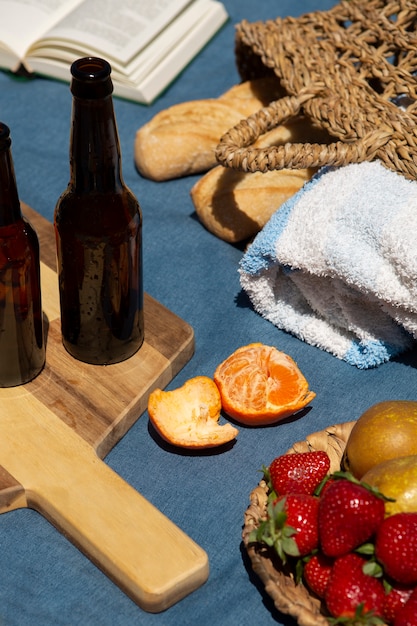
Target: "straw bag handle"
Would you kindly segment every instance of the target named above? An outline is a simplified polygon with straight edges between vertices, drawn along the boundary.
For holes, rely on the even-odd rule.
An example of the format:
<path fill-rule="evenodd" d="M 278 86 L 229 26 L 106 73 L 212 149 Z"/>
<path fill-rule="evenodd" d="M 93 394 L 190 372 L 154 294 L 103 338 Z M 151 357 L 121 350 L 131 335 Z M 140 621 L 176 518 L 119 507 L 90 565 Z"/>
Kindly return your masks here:
<path fill-rule="evenodd" d="M 257 148 L 253 147 L 254 142 L 263 134 L 281 124 L 298 115 L 304 103 L 315 96 L 321 90 L 320 86 L 314 90 L 310 88 L 297 96 L 287 96 L 275 101 L 239 123 L 222 136 L 216 150 L 216 159 L 223 165 L 234 169 L 253 172 L 258 171 L 264 172 L 277 169 L 301 169 L 326 165 L 339 166 L 373 159 L 380 148 L 388 142 L 392 136 L 392 129 L 381 127 L 374 130 L 363 137 L 350 142 L 337 141 L 329 144 L 292 143 L 264 148 Z"/>

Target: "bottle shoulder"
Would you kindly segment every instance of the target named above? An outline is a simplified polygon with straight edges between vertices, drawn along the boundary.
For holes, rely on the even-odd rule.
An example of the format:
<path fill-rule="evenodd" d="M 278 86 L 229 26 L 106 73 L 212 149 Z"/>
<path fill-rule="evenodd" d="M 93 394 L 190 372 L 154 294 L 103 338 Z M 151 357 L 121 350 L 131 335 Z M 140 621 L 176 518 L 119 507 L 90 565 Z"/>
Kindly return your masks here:
<path fill-rule="evenodd" d="M 28 221 L 23 218 L 9 225 L 0 227 L 0 266 L 1 268 L 12 263 L 22 263 L 26 264 L 33 261 L 39 264 L 39 241 L 36 232 Z"/>
<path fill-rule="evenodd" d="M 13 222 L 9 224 L 0 226 L 0 239 L 5 240 L 11 238 L 26 238 L 32 241 L 38 241 L 37 233 L 29 221 L 22 215 Z"/>
<path fill-rule="evenodd" d="M 81 192 L 74 190 L 70 185 L 60 196 L 55 207 L 55 213 L 73 212 L 85 214 L 113 212 L 118 209 L 123 208 L 127 209 L 132 217 L 137 213 L 141 216 L 141 208 L 138 200 L 128 187 L 123 187 L 118 190 L 105 192 L 97 191 L 96 190 Z"/>
<path fill-rule="evenodd" d="M 54 217 L 55 227 L 62 233 L 64 229 L 86 233 L 91 233 L 92 236 L 99 236 L 104 233 L 131 230 L 140 230 L 142 223 L 142 214 L 139 202 L 129 189 L 125 188 L 122 192 L 114 193 L 102 193 L 96 192 L 80 194 L 75 192 L 69 187 L 60 197 L 55 208 Z"/>

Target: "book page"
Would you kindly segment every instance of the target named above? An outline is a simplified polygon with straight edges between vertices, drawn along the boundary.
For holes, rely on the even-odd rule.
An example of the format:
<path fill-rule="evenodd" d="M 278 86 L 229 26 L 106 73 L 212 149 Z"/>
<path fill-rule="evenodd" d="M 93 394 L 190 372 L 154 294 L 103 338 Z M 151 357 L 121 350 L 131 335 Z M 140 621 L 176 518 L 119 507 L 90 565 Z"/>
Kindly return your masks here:
<path fill-rule="evenodd" d="M 33 42 L 40 37 L 70 11 L 78 6 L 83 0 L 0 0 L 0 40 L 21 59 L 25 56 L 25 52 Z"/>
<path fill-rule="evenodd" d="M 90 48 L 97 51 L 102 51 L 103 56 L 119 60 L 122 64 L 126 64 L 142 49 L 189 4 L 192 0 L 154 0 L 150 2 L 140 2 L 136 0 L 125 0 L 117 2 L 113 0 L 86 0 L 81 4 L 56 26 L 47 33 L 47 39 L 51 41 L 66 40 L 68 48 L 72 42 L 77 42 L 86 49 Z"/>
<path fill-rule="evenodd" d="M 201 16 L 199 21 L 181 38 L 180 42 L 167 51 L 164 57 L 159 59 L 147 76 L 138 82 L 137 76 L 133 77 L 137 82 L 142 102 L 150 103 L 175 79 L 178 74 L 194 57 L 202 49 L 202 42 L 206 42 L 211 39 L 219 29 L 228 19 L 228 15 L 222 3 L 210 0 L 207 4 L 206 12 Z M 129 98 L 134 98 L 134 91 L 126 86 L 122 80 L 115 85 L 115 94 Z"/>
<path fill-rule="evenodd" d="M 149 44 L 130 64 L 122 68 L 114 63 L 114 76 L 118 78 L 117 71 L 121 70 L 132 83 L 140 84 L 153 70 L 159 66 L 173 49 L 181 48 L 185 61 L 179 65 L 183 66 L 186 62 L 185 59 L 190 59 L 187 48 L 189 45 L 190 51 L 195 48 L 188 43 L 184 51 L 184 43 L 190 35 L 195 39 L 195 32 L 199 32 L 200 40 L 200 47 L 204 37 L 208 39 L 213 33 L 213 27 L 216 31 L 227 18 L 227 14 L 222 4 L 208 0 L 194 0 L 178 17 L 172 24 L 168 26 L 160 36 Z M 206 27 L 207 33 L 203 32 Z"/>
<path fill-rule="evenodd" d="M 104 52 L 93 48 L 86 42 L 77 43 L 45 38 L 31 48 L 28 54 L 27 63 L 33 72 L 69 82 L 71 78 L 70 73 L 70 64 L 78 57 L 90 54 L 106 57 L 111 64 L 114 93 L 141 103 L 150 102 L 174 79 L 207 42 L 228 19 L 226 10 L 222 3 L 215 0 L 193 0 L 154 38 L 135 56 L 126 64 L 110 57 L 108 50 Z"/>

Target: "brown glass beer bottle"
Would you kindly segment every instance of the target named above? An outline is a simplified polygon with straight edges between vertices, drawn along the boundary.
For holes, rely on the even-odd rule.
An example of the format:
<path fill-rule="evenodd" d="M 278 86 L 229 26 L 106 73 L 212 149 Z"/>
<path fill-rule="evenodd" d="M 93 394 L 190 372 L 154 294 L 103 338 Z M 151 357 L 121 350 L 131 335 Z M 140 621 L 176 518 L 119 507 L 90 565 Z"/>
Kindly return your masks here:
<path fill-rule="evenodd" d="M 0 387 L 10 387 L 26 383 L 36 377 L 43 368 L 45 361 L 45 351 L 41 297 L 39 245 L 37 234 L 22 213 L 17 188 L 11 149 L 10 129 L 4 124 L 0 122 Z"/>
<path fill-rule="evenodd" d="M 73 357 L 84 362 L 101 365 L 116 363 L 129 358 L 140 348 L 144 338 L 142 264 L 142 216 L 138 201 L 123 181 L 121 166 L 121 154 L 112 98 L 111 66 L 103 59 L 88 57 L 75 61 L 71 67 L 72 114 L 70 140 L 70 182 L 56 205 L 54 219 L 57 249 L 62 338 L 64 346 Z"/>

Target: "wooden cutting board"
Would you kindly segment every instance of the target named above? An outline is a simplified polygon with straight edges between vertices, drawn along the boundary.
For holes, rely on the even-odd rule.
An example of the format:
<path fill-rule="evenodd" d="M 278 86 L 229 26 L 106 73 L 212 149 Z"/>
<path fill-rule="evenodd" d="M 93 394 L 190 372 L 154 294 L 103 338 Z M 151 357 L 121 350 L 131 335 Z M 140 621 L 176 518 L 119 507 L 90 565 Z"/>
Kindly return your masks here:
<path fill-rule="evenodd" d="M 104 367 L 80 363 L 67 353 L 61 343 L 54 234 L 52 224 L 24 204 L 23 211 L 38 233 L 41 249 L 42 301 L 47 323 L 46 366 L 36 379 L 25 385 L 9 389 L 0 389 L 0 513 L 21 507 L 31 507 L 46 517 L 127 593 L 142 608 L 151 612 L 161 612 L 204 583 L 208 576 L 209 567 L 206 552 L 113 471 L 101 460 L 146 409 L 149 393 L 156 387 L 164 388 L 193 355 L 194 335 L 191 327 L 147 294 L 144 301 L 145 341 L 138 353 L 125 362 Z"/>

